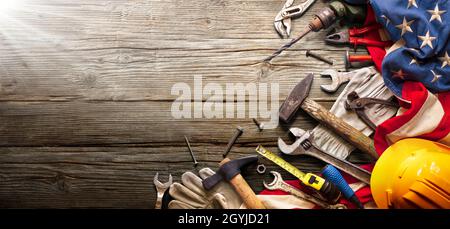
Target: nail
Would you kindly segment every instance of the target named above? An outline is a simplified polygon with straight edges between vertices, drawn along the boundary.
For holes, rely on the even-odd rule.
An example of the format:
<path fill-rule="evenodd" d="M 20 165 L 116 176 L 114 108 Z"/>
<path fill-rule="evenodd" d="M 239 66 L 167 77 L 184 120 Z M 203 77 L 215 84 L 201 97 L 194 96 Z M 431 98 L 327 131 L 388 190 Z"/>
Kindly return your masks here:
<path fill-rule="evenodd" d="M 224 153 L 223 154 L 223 158 L 226 158 L 229 153 L 231 150 L 232 146 L 236 143 L 237 139 L 241 136 L 244 130 L 243 128 L 239 127 L 238 127 L 234 135 L 233 136 L 230 140 Z"/>
<path fill-rule="evenodd" d="M 310 56 L 324 62 L 330 64 L 328 65 L 333 65 L 333 61 L 318 54 L 311 51 L 312 50 L 307 50 L 306 52 L 306 56 L 308 57 Z"/>
<path fill-rule="evenodd" d="M 187 137 L 185 135 L 184 137 L 187 145 L 192 158 L 194 163 L 194 166 L 197 166 L 198 164 L 197 160 L 196 159 L 192 149 L 189 141 Z"/>

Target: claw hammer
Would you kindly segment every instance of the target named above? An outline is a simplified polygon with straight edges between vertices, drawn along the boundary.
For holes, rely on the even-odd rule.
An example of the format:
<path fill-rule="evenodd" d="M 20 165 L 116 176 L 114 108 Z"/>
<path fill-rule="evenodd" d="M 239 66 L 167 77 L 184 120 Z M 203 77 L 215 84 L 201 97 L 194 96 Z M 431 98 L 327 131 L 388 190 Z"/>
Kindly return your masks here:
<path fill-rule="evenodd" d="M 280 108 L 279 116 L 281 120 L 287 123 L 294 117 L 299 108 L 301 108 L 314 118 L 356 147 L 357 148 L 373 157 L 373 158 L 378 159 L 379 155 L 375 151 L 373 140 L 368 137 L 347 123 L 330 112 L 325 108 L 313 100 L 308 98 L 307 97 L 310 91 L 312 83 L 314 77 L 313 74 L 308 74 L 305 79 L 298 83 L 291 93 Z"/>

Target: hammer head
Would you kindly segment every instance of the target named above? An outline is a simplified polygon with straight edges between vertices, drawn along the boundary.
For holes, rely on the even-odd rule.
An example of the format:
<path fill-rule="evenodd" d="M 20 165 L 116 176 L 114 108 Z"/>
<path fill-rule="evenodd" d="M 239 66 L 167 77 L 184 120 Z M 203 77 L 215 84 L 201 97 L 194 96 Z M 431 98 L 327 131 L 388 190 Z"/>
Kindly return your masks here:
<path fill-rule="evenodd" d="M 243 158 L 234 160 L 226 163 L 221 166 L 218 171 L 214 175 L 209 177 L 202 181 L 203 185 L 206 190 L 210 190 L 211 189 L 217 184 L 223 180 L 229 181 L 237 175 L 241 173 L 241 168 L 247 166 L 252 163 L 254 163 L 258 161 L 258 157 L 259 156 L 255 155 L 253 156 L 245 157 Z"/>
<path fill-rule="evenodd" d="M 297 84 L 280 108 L 279 115 L 280 119 L 285 122 L 289 122 L 301 106 L 304 100 L 309 94 L 314 76 L 312 73 L 311 73 L 306 76 L 307 77 Z"/>

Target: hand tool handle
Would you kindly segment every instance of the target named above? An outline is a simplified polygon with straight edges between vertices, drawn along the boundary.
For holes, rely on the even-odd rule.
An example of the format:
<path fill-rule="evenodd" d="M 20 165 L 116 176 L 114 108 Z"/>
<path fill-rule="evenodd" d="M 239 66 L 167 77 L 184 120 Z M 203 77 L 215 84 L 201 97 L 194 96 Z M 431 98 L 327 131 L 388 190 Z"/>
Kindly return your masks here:
<path fill-rule="evenodd" d="M 356 196 L 354 192 L 349 185 L 342 176 L 340 172 L 334 167 L 331 165 L 327 165 L 322 171 L 322 175 L 328 180 L 336 185 L 336 186 L 343 194 L 346 198 L 352 202 L 359 208 L 364 208 L 357 196 Z"/>
<path fill-rule="evenodd" d="M 229 182 L 242 199 L 246 206 L 250 209 L 266 209 L 266 208 L 263 203 L 259 200 L 254 192 L 244 178 L 243 178 L 241 174 L 237 174 L 236 176 L 232 178 Z M 221 162 L 220 161 L 220 165 L 230 162 L 230 159 L 226 158 Z"/>
<path fill-rule="evenodd" d="M 361 35 L 377 29 L 380 29 L 381 27 L 381 25 L 379 24 L 374 24 L 369 26 L 358 28 L 352 28 L 348 30 L 349 34 L 351 37 Z"/>
<path fill-rule="evenodd" d="M 349 40 L 351 44 L 358 45 L 372 46 L 379 47 L 387 47 L 393 44 L 389 41 L 380 41 L 367 39 L 363 38 L 355 37 L 350 37 Z"/>
<path fill-rule="evenodd" d="M 377 160 L 379 156 L 375 150 L 373 140 L 366 136 L 356 129 L 341 119 L 337 117 L 322 106 L 314 101 L 308 98 L 306 98 L 301 105 L 302 109 L 312 116 L 315 119 L 323 124 L 348 141 L 357 148 L 370 155 Z"/>
<path fill-rule="evenodd" d="M 372 57 L 369 55 L 349 55 L 349 62 L 360 62 L 373 61 Z"/>

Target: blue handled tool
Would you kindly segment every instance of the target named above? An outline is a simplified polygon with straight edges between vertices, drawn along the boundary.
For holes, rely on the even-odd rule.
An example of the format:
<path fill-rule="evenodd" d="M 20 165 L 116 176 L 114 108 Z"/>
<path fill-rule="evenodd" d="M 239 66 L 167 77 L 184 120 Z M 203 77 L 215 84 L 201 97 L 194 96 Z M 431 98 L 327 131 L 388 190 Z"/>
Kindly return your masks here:
<path fill-rule="evenodd" d="M 331 165 L 326 165 L 322 171 L 322 175 L 329 181 L 335 185 L 342 193 L 345 197 L 353 203 L 359 208 L 363 209 L 364 208 L 362 204 L 349 185 L 344 179 L 341 174 L 335 167 Z"/>

